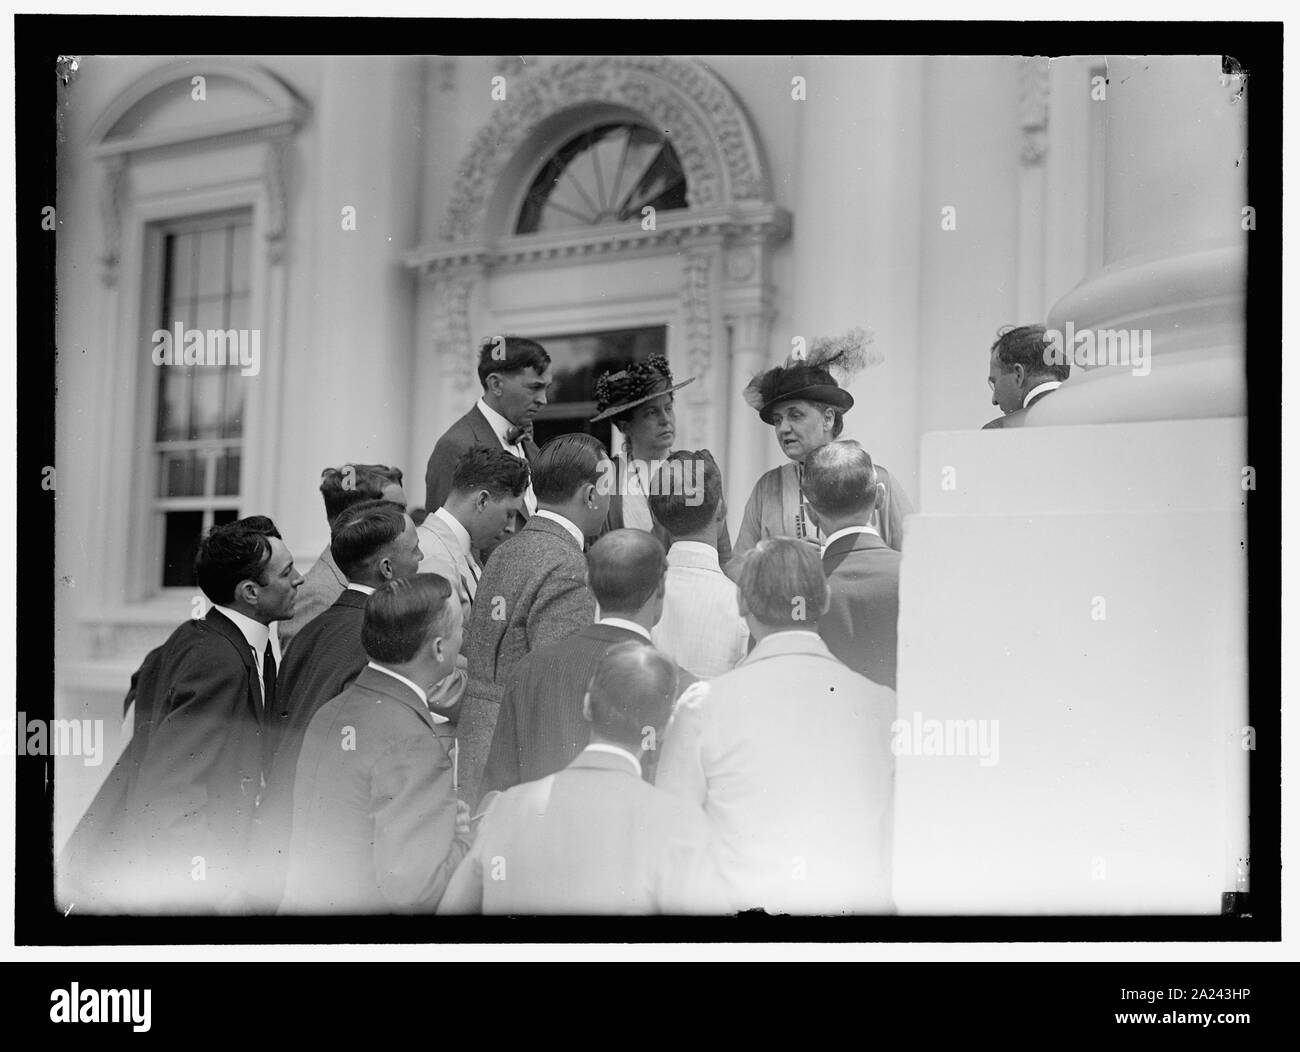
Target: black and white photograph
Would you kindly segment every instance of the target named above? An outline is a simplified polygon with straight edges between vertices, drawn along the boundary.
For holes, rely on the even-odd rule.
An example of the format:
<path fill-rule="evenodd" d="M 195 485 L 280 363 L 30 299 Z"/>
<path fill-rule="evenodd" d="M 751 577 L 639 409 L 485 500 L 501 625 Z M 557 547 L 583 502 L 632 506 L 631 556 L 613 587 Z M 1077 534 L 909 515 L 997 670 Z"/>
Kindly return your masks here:
<path fill-rule="evenodd" d="M 887 39 L 803 23 L 794 55 L 774 22 L 695 55 L 690 31 L 660 37 L 567 31 L 555 21 L 531 37 L 521 22 L 496 39 L 432 20 L 392 32 L 325 19 L 308 55 L 273 32 L 239 50 L 215 18 L 212 44 L 161 19 L 134 49 L 106 23 L 103 44 L 62 49 L 19 102 L 19 343 L 53 351 L 19 387 L 21 496 L 50 526 L 26 569 L 50 608 L 18 629 L 16 921 L 34 944 L 554 941 L 562 917 L 587 941 L 1279 939 L 1279 616 L 1281 321 L 1281 23 L 1169 36 L 1137 26 L 1016 26 L 1013 36 L 923 23 Z"/>

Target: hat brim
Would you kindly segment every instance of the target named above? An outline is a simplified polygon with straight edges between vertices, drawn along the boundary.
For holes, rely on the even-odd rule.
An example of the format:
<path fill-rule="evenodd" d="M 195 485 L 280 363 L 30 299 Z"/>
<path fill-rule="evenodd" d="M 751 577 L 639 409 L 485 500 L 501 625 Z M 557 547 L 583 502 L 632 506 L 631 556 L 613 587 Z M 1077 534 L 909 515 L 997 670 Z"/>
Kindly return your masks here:
<path fill-rule="evenodd" d="M 649 394 L 635 400 L 607 408 L 588 421 L 594 423 L 622 413 L 650 400 L 670 394 L 695 381 L 696 377 L 691 377 L 666 389 Z"/>
<path fill-rule="evenodd" d="M 764 404 L 759 410 L 760 420 L 769 425 L 773 425 L 772 411 L 776 406 L 789 401 L 799 401 L 822 402 L 833 406 L 845 412 L 854 405 L 854 399 L 849 392 L 837 386 L 818 384 L 783 392 L 777 397 Z"/>

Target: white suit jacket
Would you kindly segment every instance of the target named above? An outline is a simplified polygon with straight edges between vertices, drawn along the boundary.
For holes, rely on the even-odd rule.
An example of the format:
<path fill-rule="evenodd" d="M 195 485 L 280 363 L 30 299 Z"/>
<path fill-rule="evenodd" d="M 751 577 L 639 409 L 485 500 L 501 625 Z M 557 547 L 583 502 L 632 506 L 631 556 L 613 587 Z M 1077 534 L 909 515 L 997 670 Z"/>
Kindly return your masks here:
<path fill-rule="evenodd" d="M 797 630 L 766 636 L 733 671 L 690 687 L 679 699 L 665 737 L 655 785 L 703 807 L 711 826 L 718 861 L 738 909 L 762 908 L 771 913 L 892 913 L 891 875 L 893 768 L 890 735 L 896 704 L 894 692 L 857 674 L 835 658 L 815 631 Z"/>
<path fill-rule="evenodd" d="M 419 567 L 419 573 L 434 573 L 443 577 L 451 583 L 461 604 L 463 613 L 468 617 L 470 605 L 476 592 L 477 578 L 469 562 L 470 557 L 461 546 L 460 541 L 448 524 L 432 511 L 417 528 L 420 546 L 424 557 Z"/>

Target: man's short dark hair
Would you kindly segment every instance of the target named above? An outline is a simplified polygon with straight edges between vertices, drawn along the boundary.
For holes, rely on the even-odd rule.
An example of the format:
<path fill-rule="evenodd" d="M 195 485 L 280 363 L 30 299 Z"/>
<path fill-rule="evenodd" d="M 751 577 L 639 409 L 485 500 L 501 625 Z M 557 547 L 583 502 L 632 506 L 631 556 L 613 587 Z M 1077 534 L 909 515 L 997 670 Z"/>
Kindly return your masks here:
<path fill-rule="evenodd" d="M 862 516 L 864 525 L 876 500 L 877 473 L 871 458 L 858 442 L 851 440 L 829 442 L 810 453 L 804 462 L 803 491 L 810 505 L 820 514 L 841 518 L 856 514 Z"/>
<path fill-rule="evenodd" d="M 460 494 L 487 490 L 494 501 L 519 496 L 525 492 L 529 481 L 529 470 L 527 462 L 499 447 L 495 449 L 483 446 L 475 446 L 466 451 L 457 462 L 452 477 L 451 492 Z"/>
<path fill-rule="evenodd" d="M 602 737 L 637 751 L 643 743 L 647 729 L 653 729 L 656 739 L 667 722 L 678 688 L 676 667 L 664 654 L 648 644 L 633 640 L 611 646 L 601 658 L 588 689 L 592 729 Z"/>
<path fill-rule="evenodd" d="M 403 475 L 400 469 L 384 465 L 349 463 L 336 468 L 330 467 L 322 471 L 320 489 L 324 502 L 328 521 L 331 526 L 344 509 L 362 502 L 381 498 L 386 487 L 392 484 L 402 485 Z"/>
<path fill-rule="evenodd" d="M 599 605 L 602 615 L 613 613 L 632 613 L 640 609 L 658 589 L 667 567 L 663 545 L 654 535 L 646 531 L 627 528 L 604 533 L 592 546 L 587 557 L 589 586 Z"/>
<path fill-rule="evenodd" d="M 680 450 L 670 453 L 657 477 L 657 492 L 648 496 L 647 501 L 652 516 L 675 538 L 704 530 L 714 520 L 722 495 L 722 483 L 719 469 L 709 450 L 688 451 Z"/>
<path fill-rule="evenodd" d="M 1015 327 L 1006 325 L 998 331 L 998 337 L 990 347 L 1003 369 L 1009 369 L 1019 363 L 1024 369 L 1027 377 L 1049 376 L 1053 379 L 1063 381 L 1069 378 L 1070 366 L 1068 360 L 1053 363 L 1052 346 L 1046 335 L 1046 326 L 1035 324 Z"/>
<path fill-rule="evenodd" d="M 593 436 L 581 433 L 568 433 L 552 439 L 542 446 L 532 466 L 533 492 L 540 503 L 564 503 L 571 499 L 581 486 L 599 482 L 603 463 L 609 459 L 603 444 Z"/>
<path fill-rule="evenodd" d="M 340 571 L 350 580 L 360 575 L 378 552 L 401 536 L 405 529 L 406 515 L 401 505 L 385 500 L 370 500 L 347 508 L 334 523 L 331 536 L 331 554 Z"/>
<path fill-rule="evenodd" d="M 445 629 L 451 612 L 447 601 L 453 592 L 449 582 L 437 574 L 418 574 L 413 577 L 388 581 L 367 598 L 364 609 L 361 640 L 364 651 L 372 660 L 384 664 L 404 664 L 415 658 L 421 646 Z"/>
<path fill-rule="evenodd" d="M 233 601 L 235 589 L 241 581 L 250 580 L 266 585 L 265 572 L 271 556 L 270 537 L 280 538 L 279 533 L 271 519 L 265 516 L 251 516 L 226 524 L 214 525 L 200 542 L 195 561 L 195 572 L 198 584 L 206 597 L 215 605 L 228 605 Z"/>
<path fill-rule="evenodd" d="M 737 583 L 748 610 L 761 624 L 774 628 L 814 628 L 826 604 L 828 590 L 820 555 L 814 546 L 804 541 L 783 537 L 763 539 L 743 556 Z"/>
<path fill-rule="evenodd" d="M 551 362 L 550 356 L 540 344 L 532 340 L 516 336 L 494 336 L 484 341 L 480 347 L 477 370 L 481 385 L 486 391 L 488 378 L 492 373 L 511 374 L 532 367 L 539 375 L 543 373 Z"/>

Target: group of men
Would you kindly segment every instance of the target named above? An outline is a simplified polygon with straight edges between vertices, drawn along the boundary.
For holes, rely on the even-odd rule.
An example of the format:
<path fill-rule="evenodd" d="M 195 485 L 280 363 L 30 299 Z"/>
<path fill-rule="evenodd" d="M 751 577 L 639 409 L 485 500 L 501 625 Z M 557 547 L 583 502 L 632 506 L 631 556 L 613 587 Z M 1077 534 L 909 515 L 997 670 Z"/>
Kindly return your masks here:
<path fill-rule="evenodd" d="M 437 442 L 425 476 L 428 514 L 418 526 L 407 511 L 400 470 L 357 463 L 325 471 L 320 484 L 332 540 L 303 579 L 271 519 L 258 515 L 213 528 L 200 543 L 195 575 L 212 607 L 149 654 L 131 682 L 135 733 L 60 860 L 61 897 L 101 911 L 211 913 L 721 913 L 751 909 L 802 913 L 889 912 L 899 557 L 869 525 L 881 488 L 870 456 L 854 441 L 834 441 L 810 454 L 803 468 L 804 496 L 826 542 L 766 538 L 724 573 L 717 554 L 723 484 L 707 451 L 673 451 L 648 499 L 655 529 L 609 528 L 610 453 L 590 434 L 564 434 L 537 448 L 530 427 L 550 385 L 549 358 L 536 342 L 510 338 L 483 346 L 478 366 L 484 397 Z"/>

